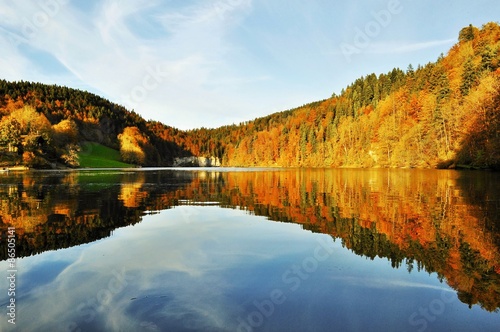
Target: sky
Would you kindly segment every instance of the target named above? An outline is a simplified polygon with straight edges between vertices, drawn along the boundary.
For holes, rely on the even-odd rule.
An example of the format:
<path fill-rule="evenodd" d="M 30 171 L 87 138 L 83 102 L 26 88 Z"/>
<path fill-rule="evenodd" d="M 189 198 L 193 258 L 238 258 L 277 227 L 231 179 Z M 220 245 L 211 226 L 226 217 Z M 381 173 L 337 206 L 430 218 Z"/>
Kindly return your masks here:
<path fill-rule="evenodd" d="M 95 93 L 138 113 L 147 120 L 156 120 L 180 129 L 209 128 L 239 123 L 327 98 L 340 91 L 358 78 L 373 73 L 385 73 L 396 67 L 406 70 L 410 63 L 414 67 L 435 61 L 441 53 L 445 54 L 457 40 L 460 29 L 471 24 L 480 27 L 486 22 L 499 22 L 500 0 L 466 0 L 355 0 L 347 1 L 325 0 L 169 0 L 58 0 L 22 1 L 0 0 L 0 78 L 12 81 L 32 81 L 67 86 Z"/>

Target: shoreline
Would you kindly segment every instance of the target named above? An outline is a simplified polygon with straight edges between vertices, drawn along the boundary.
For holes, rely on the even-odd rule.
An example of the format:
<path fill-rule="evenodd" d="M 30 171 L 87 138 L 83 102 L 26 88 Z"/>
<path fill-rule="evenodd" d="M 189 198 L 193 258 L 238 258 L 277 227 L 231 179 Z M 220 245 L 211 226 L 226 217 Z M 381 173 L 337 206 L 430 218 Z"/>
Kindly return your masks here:
<path fill-rule="evenodd" d="M 5 166 L 0 169 L 0 173 L 1 172 L 5 173 L 13 171 L 15 172 L 22 171 L 26 171 L 30 170 L 30 168 L 26 166 Z"/>

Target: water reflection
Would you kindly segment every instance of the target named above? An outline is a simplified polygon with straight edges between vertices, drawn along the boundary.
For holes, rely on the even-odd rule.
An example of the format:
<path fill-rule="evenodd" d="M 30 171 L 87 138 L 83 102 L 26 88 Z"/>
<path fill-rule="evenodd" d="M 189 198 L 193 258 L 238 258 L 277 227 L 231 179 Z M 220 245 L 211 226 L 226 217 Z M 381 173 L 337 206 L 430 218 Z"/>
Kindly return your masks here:
<path fill-rule="evenodd" d="M 157 170 L 153 171 L 40 172 L 0 175 L 1 230 L 3 244 L 9 226 L 15 227 L 17 234 L 17 256 L 21 257 L 82 244 L 108 237 L 121 227 L 138 223 L 147 215 L 163 210 L 185 205 L 217 205 L 224 208 L 239 209 L 253 215 L 264 216 L 271 220 L 300 224 L 307 230 L 330 235 L 358 255 L 372 259 L 379 257 L 390 259 L 391 266 L 432 273 L 456 290 L 461 301 L 471 306 L 475 304 L 488 311 L 500 309 L 500 209 L 499 174 L 479 172 L 396 170 L 306 170 L 242 171 L 236 172 L 212 170 L 190 171 Z M 193 219 L 193 209 L 181 210 L 184 221 Z M 128 309 L 139 314 L 141 298 Z M 7 256 L 6 246 L 1 246 L 0 259 L 5 260 Z M 53 271 L 65 269 L 65 262 L 54 265 Z M 45 275 L 38 281 L 50 280 L 51 275 Z M 220 223 L 221 231 L 229 226 Z M 185 257 L 186 262 L 194 257 Z"/>

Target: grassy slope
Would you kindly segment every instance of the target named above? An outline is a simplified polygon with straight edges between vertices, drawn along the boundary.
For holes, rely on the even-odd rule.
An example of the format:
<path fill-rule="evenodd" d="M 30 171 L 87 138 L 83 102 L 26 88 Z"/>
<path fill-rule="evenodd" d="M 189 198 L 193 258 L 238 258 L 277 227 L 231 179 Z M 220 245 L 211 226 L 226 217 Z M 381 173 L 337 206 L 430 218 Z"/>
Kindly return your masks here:
<path fill-rule="evenodd" d="M 80 167 L 92 167 L 101 168 L 99 167 L 112 168 L 116 167 L 118 168 L 133 167 L 133 165 L 128 164 L 121 161 L 120 153 L 116 150 L 109 148 L 97 143 L 91 142 L 87 142 L 82 145 L 82 149 L 79 153 L 78 158 L 80 163 Z"/>

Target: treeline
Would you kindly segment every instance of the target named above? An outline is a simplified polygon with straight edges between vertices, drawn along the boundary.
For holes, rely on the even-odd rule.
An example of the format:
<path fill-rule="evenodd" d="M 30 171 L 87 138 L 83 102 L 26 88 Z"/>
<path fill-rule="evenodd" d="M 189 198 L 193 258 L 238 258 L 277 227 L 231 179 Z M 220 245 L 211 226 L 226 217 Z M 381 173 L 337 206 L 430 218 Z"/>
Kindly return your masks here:
<path fill-rule="evenodd" d="M 78 131 L 77 144 L 59 143 L 58 150 L 48 155 L 68 165 L 74 165 L 68 157 L 84 141 L 93 141 L 121 150 L 123 161 L 137 165 L 160 166 L 171 165 L 175 157 L 193 156 L 216 157 L 226 166 L 363 167 L 417 167 L 421 168 L 456 167 L 500 168 L 500 26 L 496 23 L 488 23 L 479 29 L 471 25 L 459 31 L 458 43 L 434 62 L 415 68 L 410 64 L 405 71 L 396 68 L 385 74 L 371 74 L 360 78 L 330 98 L 239 124 L 212 129 L 202 128 L 186 131 L 180 130 L 155 121 L 146 121 L 136 113 L 90 93 L 59 86 L 25 82 L 12 82 L 0 81 L 0 100 L 1 130 L 8 133 L 13 127 L 7 116 L 29 104 L 53 126 L 64 120 L 72 120 Z M 0 152 L 8 150 L 8 146 L 31 147 L 19 137 L 16 142 L 4 140 L 0 142 Z M 47 153 L 35 146 L 32 158 L 23 158 L 24 162 L 38 156 L 47 157 Z M 20 128 L 25 132 L 21 136 L 26 138 L 30 130 Z"/>

